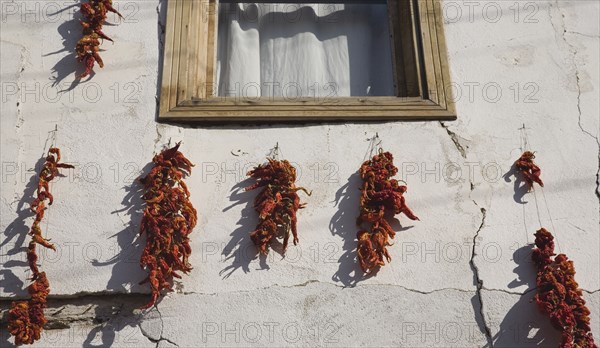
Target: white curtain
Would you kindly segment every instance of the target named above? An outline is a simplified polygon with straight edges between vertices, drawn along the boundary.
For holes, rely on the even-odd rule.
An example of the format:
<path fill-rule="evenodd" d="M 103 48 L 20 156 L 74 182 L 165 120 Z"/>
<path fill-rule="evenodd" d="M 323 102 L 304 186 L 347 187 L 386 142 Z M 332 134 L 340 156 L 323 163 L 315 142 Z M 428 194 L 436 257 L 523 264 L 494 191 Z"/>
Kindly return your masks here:
<path fill-rule="evenodd" d="M 386 5 L 300 4 L 274 4 L 237 3 L 220 5 L 219 16 L 217 63 L 216 78 L 218 96 L 265 97 L 282 97 L 290 99 L 302 97 L 386 96 L 394 94 L 394 83 L 392 69 L 392 58 Z"/>

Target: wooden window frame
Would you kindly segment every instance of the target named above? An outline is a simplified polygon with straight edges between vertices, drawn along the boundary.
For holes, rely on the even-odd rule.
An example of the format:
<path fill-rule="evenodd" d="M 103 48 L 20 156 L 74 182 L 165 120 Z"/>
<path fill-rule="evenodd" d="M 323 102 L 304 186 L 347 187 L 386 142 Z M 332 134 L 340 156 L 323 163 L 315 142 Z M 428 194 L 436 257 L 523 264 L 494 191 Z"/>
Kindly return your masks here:
<path fill-rule="evenodd" d="M 416 88 L 415 97 L 341 97 L 317 99 L 313 97 L 298 98 L 292 101 L 281 98 L 252 98 L 212 96 L 214 88 L 214 64 L 216 60 L 216 34 L 218 11 L 217 0 L 168 0 L 166 34 L 158 121 L 268 121 L 272 120 L 315 121 L 345 120 L 350 121 L 400 120 L 455 120 L 456 116 L 451 90 L 440 0 L 387 0 L 390 17 L 390 31 L 393 37 L 394 71 L 397 77 L 405 73 L 404 65 L 416 64 L 416 76 L 402 76 L 406 84 L 396 87 L 397 96 Z M 313 3 L 352 2 L 337 0 L 312 0 Z M 410 19 L 411 26 L 396 27 Z M 289 0 L 263 1 L 254 2 L 295 2 Z M 404 52 L 399 52 L 398 47 L 402 47 Z"/>

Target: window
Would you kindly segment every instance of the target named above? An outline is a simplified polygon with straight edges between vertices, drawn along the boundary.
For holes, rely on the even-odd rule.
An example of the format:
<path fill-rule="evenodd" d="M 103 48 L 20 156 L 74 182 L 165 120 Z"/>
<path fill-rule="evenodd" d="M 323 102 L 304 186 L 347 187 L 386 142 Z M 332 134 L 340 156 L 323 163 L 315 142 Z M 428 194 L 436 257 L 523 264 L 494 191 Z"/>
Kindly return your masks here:
<path fill-rule="evenodd" d="M 442 26 L 440 0 L 313 0 L 308 3 L 286 0 L 244 2 L 231 0 L 170 0 L 168 4 L 164 63 L 163 68 L 159 120 L 197 121 L 258 120 L 333 120 L 456 119 L 450 92 L 450 82 Z"/>

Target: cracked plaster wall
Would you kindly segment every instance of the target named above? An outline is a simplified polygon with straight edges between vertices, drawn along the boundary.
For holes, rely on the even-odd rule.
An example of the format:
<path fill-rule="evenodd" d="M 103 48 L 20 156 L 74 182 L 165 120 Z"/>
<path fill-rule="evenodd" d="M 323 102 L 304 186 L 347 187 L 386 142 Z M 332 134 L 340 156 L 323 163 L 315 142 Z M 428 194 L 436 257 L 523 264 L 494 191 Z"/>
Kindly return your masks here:
<path fill-rule="evenodd" d="M 274 346 L 509 346 L 554 346 L 558 335 L 531 302 L 536 278 L 529 257 L 533 234 L 540 224 L 554 232 L 559 250 L 575 260 L 578 280 L 592 313 L 593 334 L 600 335 L 599 218 L 599 10 L 595 1 L 537 1 L 530 7 L 520 6 L 517 17 L 513 2 L 444 2 L 447 17 L 445 28 L 458 114 L 456 122 L 415 122 L 193 127 L 155 123 L 156 98 L 165 10 L 164 0 L 119 2 L 126 21 L 104 29 L 116 42 L 103 44 L 105 65 L 87 84 L 71 85 L 76 66 L 69 48 L 74 46 L 79 30 L 69 1 L 57 3 L 64 13 L 42 1 L 2 1 L 1 73 L 2 79 L 1 155 L 2 169 L 0 303 L 4 314 L 13 296 L 24 297 L 27 273 L 22 247 L 32 218 L 27 211 L 35 179 L 33 172 L 54 131 L 65 161 L 78 167 L 52 185 L 56 200 L 46 216 L 43 229 L 58 247 L 58 252 L 41 252 L 41 262 L 51 281 L 52 295 L 48 310 L 49 323 L 38 346 Z M 147 288 L 136 284 L 145 277 L 138 264 L 142 240 L 138 240 L 140 202 L 133 180 L 163 145 L 182 140 L 184 153 L 197 165 L 188 182 L 200 219 L 192 237 L 194 271 L 175 284 L 175 290 L 147 314 L 135 309 L 147 301 Z M 409 183 L 408 201 L 423 221 L 413 223 L 400 216 L 401 228 L 390 251 L 394 260 L 371 279 L 357 279 L 353 253 L 358 179 L 354 174 L 369 147 L 366 139 L 378 132 L 385 149 L 394 152 L 401 178 Z M 299 215 L 300 245 L 290 248 L 285 259 L 273 251 L 266 259 L 257 259 L 247 235 L 256 222 L 250 202 L 254 194 L 241 192 L 237 186 L 250 166 L 262 161 L 275 142 L 300 171 L 298 183 L 314 191 Z M 528 147 L 536 151 L 547 188 L 526 194 L 514 186 L 515 177 L 504 177 L 523 148 L 523 123 Z M 12 344 L 3 321 L 0 345 Z M 493 15 L 493 7 L 501 10 L 501 19 Z"/>

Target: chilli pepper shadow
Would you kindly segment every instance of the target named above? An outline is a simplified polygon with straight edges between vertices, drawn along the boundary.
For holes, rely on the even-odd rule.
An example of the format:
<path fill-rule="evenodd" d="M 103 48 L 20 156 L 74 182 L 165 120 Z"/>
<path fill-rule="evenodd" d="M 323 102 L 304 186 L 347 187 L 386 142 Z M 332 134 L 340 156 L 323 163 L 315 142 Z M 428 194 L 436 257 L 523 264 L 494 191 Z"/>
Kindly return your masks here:
<path fill-rule="evenodd" d="M 513 198 L 516 203 L 521 204 L 525 204 L 529 202 L 523 200 L 525 195 L 529 192 L 529 187 L 526 181 L 519 175 L 519 171 L 514 162 L 508 172 L 504 174 L 503 178 L 504 178 L 505 182 L 509 183 L 511 182 L 510 177 L 513 175 L 515 179 L 513 188 L 514 190 Z"/>
<path fill-rule="evenodd" d="M 74 78 L 84 71 L 83 66 L 77 62 L 75 51 L 76 45 L 81 35 L 81 26 L 79 22 L 81 15 L 78 9 L 81 2 L 68 6 L 50 15 L 51 16 L 57 15 L 72 8 L 76 7 L 77 9 L 73 11 L 73 18 L 59 25 L 57 31 L 62 37 L 63 48 L 56 51 L 47 53 L 43 55 L 45 57 L 66 52 L 68 54 L 63 57 L 52 67 L 53 79 L 52 87 L 57 87 L 69 76 L 73 76 L 73 80 L 68 88 L 59 91 L 59 94 L 73 90 L 82 80 Z"/>
<path fill-rule="evenodd" d="M 30 208 L 30 204 L 34 198 L 34 193 L 36 192 L 38 183 L 38 173 L 45 162 L 45 154 L 38 161 L 35 165 L 30 178 L 23 191 L 22 197 L 17 206 L 17 217 L 9 224 L 4 232 L 4 239 L 0 244 L 1 256 L 9 256 L 26 251 L 25 240 L 27 238 L 30 227 L 25 223 L 27 219 L 35 215 Z M 0 288 L 4 288 L 7 293 L 12 293 L 18 295 L 25 295 L 28 293 L 23 289 L 17 289 L 14 285 L 7 282 L 6 278 L 1 283 Z M 6 268 L 19 267 L 28 267 L 27 261 L 10 260 L 2 264 L 6 271 L 11 272 Z M 10 242 L 13 246 L 5 253 L 5 249 Z M 12 239 L 17 239 L 12 243 Z"/>
<path fill-rule="evenodd" d="M 112 212 L 112 214 L 117 214 L 124 220 L 125 216 L 129 216 L 129 221 L 122 230 L 114 234 L 110 238 L 116 237 L 117 245 L 119 249 L 118 253 L 106 261 L 92 260 L 92 265 L 96 267 L 102 267 L 110 265 L 114 265 L 111 273 L 111 277 L 107 284 L 107 290 L 118 291 L 136 291 L 147 288 L 137 284 L 147 275 L 140 266 L 140 259 L 143 247 L 145 243 L 145 236 L 139 236 L 140 226 L 144 204 L 142 197 L 144 191 L 144 187 L 137 179 L 129 185 L 124 187 L 126 194 L 121 202 L 122 208 Z M 145 176 L 154 165 L 149 162 L 142 170 L 141 177 Z"/>
<path fill-rule="evenodd" d="M 231 260 L 231 264 L 222 269 L 219 274 L 225 279 L 232 275 L 237 269 L 241 268 L 247 274 L 250 270 L 250 262 L 255 259 L 259 253 L 256 247 L 251 241 L 249 232 L 255 229 L 258 222 L 258 217 L 253 207 L 253 203 L 257 192 L 244 191 L 244 188 L 250 185 L 254 181 L 249 178 L 238 183 L 231 188 L 231 193 L 229 198 L 232 204 L 221 211 L 225 212 L 238 205 L 244 204 L 240 219 L 237 222 L 237 228 L 230 234 L 231 239 L 227 245 L 223 249 L 222 254 L 225 258 L 225 262 Z M 266 254 L 259 258 L 261 269 L 270 269 L 266 263 Z"/>
<path fill-rule="evenodd" d="M 110 237 L 115 238 L 120 252 L 106 261 L 92 260 L 92 266 L 99 267 L 113 265 L 110 278 L 106 286 L 107 290 L 118 292 L 139 292 L 146 288 L 138 284 L 146 275 L 139 263 L 146 236 L 138 237 L 144 204 L 142 197 L 144 191 L 144 187 L 137 179 L 123 188 L 126 193 L 121 203 L 123 207 L 111 213 L 117 214 L 124 219 L 123 215 L 129 215 L 129 223 L 124 225 L 123 229 Z M 127 319 L 123 321 L 108 321 L 99 326 L 94 327 L 88 334 L 83 344 L 84 347 L 112 347 L 117 335 L 116 333 L 128 327 L 136 327 L 144 318 L 144 314 L 133 315 L 133 307 L 125 311 L 119 310 Z M 152 162 L 148 163 L 141 171 L 140 177 L 146 176 L 153 166 Z M 98 317 L 107 309 L 98 307 L 94 309 Z M 100 344 L 95 344 L 98 336 L 100 336 Z"/>
<path fill-rule="evenodd" d="M 357 261 L 356 245 L 357 247 L 356 235 L 358 228 L 356 225 L 356 220 L 359 214 L 360 198 L 360 188 L 362 181 L 358 172 L 354 172 L 348 179 L 346 184 L 339 189 L 336 193 L 334 204 L 338 209 L 330 221 L 329 225 L 329 229 L 332 235 L 341 237 L 343 240 L 343 253 L 338 260 L 339 267 L 336 273 L 332 277 L 333 281 L 342 283 L 345 286 L 351 287 L 356 286 L 359 281 L 370 278 L 377 273 L 364 274 Z"/>
<path fill-rule="evenodd" d="M 516 303 L 508 311 L 498 326 L 498 331 L 492 338 L 494 347 L 524 347 L 547 346 L 555 346 L 554 342 L 560 341 L 560 334 L 557 330 L 553 328 L 549 321 L 539 310 L 534 300 L 536 285 L 536 267 L 531 258 L 533 248 L 531 244 L 518 248 L 513 254 L 512 260 L 518 265 L 512 270 L 517 277 L 507 285 L 510 289 L 523 285 L 527 285 L 527 290 L 521 295 Z"/>

